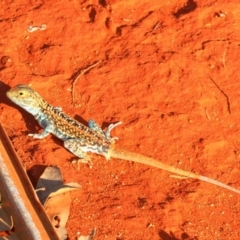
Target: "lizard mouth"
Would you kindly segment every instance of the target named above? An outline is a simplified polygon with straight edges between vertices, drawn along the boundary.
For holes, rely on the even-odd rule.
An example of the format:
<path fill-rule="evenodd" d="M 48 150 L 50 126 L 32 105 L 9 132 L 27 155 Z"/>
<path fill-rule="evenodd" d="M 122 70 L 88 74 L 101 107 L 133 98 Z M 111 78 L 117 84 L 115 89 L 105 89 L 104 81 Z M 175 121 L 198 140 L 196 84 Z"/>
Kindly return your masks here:
<path fill-rule="evenodd" d="M 14 93 L 13 92 L 12 93 L 10 89 L 6 94 L 8 98 L 14 102 L 16 101 L 16 97 Z"/>

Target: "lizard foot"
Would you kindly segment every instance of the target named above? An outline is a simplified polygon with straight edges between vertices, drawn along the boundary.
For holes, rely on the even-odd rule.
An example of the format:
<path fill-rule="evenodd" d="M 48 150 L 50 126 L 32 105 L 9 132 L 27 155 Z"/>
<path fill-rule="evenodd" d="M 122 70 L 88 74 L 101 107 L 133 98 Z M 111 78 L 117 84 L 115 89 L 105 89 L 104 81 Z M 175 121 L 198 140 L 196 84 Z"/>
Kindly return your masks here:
<path fill-rule="evenodd" d="M 111 141 L 114 140 L 112 141 L 117 140 L 118 140 L 118 137 L 112 137 L 111 139 L 110 134 L 110 133 L 112 130 L 114 128 L 121 124 L 122 124 L 121 120 L 120 122 L 118 122 L 114 124 L 110 124 L 107 129 L 107 130 L 104 131 L 104 134 L 107 139 Z"/>
<path fill-rule="evenodd" d="M 50 133 L 49 129 L 45 128 L 47 129 L 43 129 L 45 130 L 39 134 L 28 134 L 28 136 L 30 136 L 34 138 L 35 139 L 42 139 L 49 135 Z"/>
<path fill-rule="evenodd" d="M 34 138 L 35 139 L 44 139 L 42 138 L 46 137 L 41 134 L 28 134 L 28 136 L 30 136 Z"/>
<path fill-rule="evenodd" d="M 80 168 L 80 164 L 85 163 L 86 165 L 86 163 L 88 164 L 90 169 L 92 168 L 93 164 L 90 157 L 88 156 L 84 157 L 86 158 L 82 158 L 71 161 L 71 166 L 73 166 L 76 162 L 77 164 L 77 169 L 79 172 Z"/>
<path fill-rule="evenodd" d="M 91 168 L 93 164 L 92 163 L 90 156 L 87 154 L 88 150 L 88 147 L 86 147 L 86 144 L 84 140 L 82 139 L 69 139 L 64 141 L 64 147 L 74 154 L 75 156 L 80 157 L 76 160 L 72 161 L 72 163 L 78 163 L 78 169 L 80 168 L 79 165 L 81 163 L 85 163 L 89 164 L 90 168 Z"/>

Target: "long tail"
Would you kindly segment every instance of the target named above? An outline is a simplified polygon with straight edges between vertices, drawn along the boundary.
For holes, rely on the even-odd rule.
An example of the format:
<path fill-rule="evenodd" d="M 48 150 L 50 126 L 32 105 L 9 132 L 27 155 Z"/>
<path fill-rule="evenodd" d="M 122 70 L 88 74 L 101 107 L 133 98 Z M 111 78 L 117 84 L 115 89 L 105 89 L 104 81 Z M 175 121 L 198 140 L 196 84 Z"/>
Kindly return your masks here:
<path fill-rule="evenodd" d="M 132 161 L 135 162 L 158 168 L 170 172 L 181 175 L 182 176 L 201 180 L 221 187 L 240 194 L 240 190 L 236 189 L 225 184 L 210 178 L 187 171 L 168 165 L 149 157 L 145 156 L 144 155 L 128 151 L 123 149 L 118 148 L 116 149 L 111 149 L 110 152 L 110 156 L 115 158 Z"/>

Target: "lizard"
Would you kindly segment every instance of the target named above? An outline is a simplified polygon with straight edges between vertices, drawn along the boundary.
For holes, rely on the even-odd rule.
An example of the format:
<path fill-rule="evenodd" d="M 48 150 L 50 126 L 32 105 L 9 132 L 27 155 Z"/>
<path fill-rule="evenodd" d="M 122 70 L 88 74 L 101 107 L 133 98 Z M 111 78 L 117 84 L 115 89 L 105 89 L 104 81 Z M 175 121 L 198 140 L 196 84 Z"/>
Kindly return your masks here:
<path fill-rule="evenodd" d="M 7 97 L 12 101 L 33 115 L 43 129 L 42 133 L 28 135 L 38 139 L 42 139 L 51 134 L 62 140 L 65 148 L 79 158 L 80 162 L 87 163 L 91 163 L 91 160 L 88 154 L 90 152 L 102 155 L 108 160 L 111 158 L 116 158 L 135 162 L 143 164 L 167 171 L 184 177 L 185 178 L 192 178 L 207 182 L 240 194 L 240 190 L 218 181 L 205 176 L 188 171 L 169 165 L 147 156 L 116 147 L 115 142 L 115 137 L 111 138 L 110 133 L 113 128 L 122 123 L 110 124 L 106 130 L 104 130 L 93 120 L 88 120 L 88 126 L 81 123 L 64 113 L 60 107 L 55 107 L 51 105 L 45 100 L 34 90 L 28 86 L 23 84 L 20 84 L 7 91 Z"/>

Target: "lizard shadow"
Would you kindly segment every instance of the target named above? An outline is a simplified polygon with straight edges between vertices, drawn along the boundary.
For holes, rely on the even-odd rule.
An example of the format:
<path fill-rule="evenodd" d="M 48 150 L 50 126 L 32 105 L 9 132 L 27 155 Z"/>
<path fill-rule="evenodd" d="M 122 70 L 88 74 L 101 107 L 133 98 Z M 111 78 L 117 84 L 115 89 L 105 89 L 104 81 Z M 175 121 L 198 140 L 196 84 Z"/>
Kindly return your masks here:
<path fill-rule="evenodd" d="M 88 121 L 84 119 L 84 118 L 79 115 L 74 115 L 76 116 L 69 116 L 72 117 L 78 122 L 86 126 L 88 126 Z"/>
<path fill-rule="evenodd" d="M 14 106 L 14 103 L 9 99 L 8 98 L 6 95 L 6 93 L 9 89 L 10 90 L 11 87 L 3 82 L 3 81 L 0 80 L 0 102 L 5 104 L 7 105 Z"/>
<path fill-rule="evenodd" d="M 159 230 L 158 234 L 161 240 L 198 240 L 198 238 L 194 237 L 193 238 L 188 235 L 188 234 L 184 232 L 182 233 L 180 238 L 176 238 L 172 232 L 169 233 L 169 234 L 162 230 Z"/>

